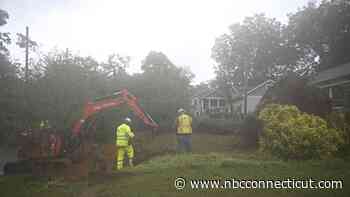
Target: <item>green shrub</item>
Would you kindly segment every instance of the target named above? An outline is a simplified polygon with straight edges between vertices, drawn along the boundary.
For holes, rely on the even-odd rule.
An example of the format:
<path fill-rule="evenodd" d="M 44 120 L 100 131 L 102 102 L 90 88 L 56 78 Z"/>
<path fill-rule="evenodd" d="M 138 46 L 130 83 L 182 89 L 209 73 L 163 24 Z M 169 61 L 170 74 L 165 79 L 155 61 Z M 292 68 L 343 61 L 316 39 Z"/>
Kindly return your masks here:
<path fill-rule="evenodd" d="M 349 137 L 348 134 L 349 136 L 350 123 L 346 121 L 345 113 L 339 112 L 331 112 L 327 118 L 327 122 L 328 121 L 331 127 L 345 131 L 345 135 L 348 135 L 345 137 Z"/>
<path fill-rule="evenodd" d="M 328 126 L 326 121 L 319 117 L 301 112 L 296 106 L 290 105 L 269 104 L 259 114 L 259 118 L 263 121 L 264 125 L 263 132 L 260 142 L 261 150 L 270 152 L 275 155 L 285 159 L 300 159 L 323 158 L 327 158 L 333 156 L 344 142 L 341 131 Z"/>
<path fill-rule="evenodd" d="M 330 126 L 333 128 L 344 131 L 343 134 L 344 143 L 340 148 L 338 153 L 340 153 L 338 155 L 342 157 L 346 157 L 350 155 L 350 126 L 349 121 L 346 120 L 346 114 L 341 112 L 333 112 L 328 115 L 327 120 Z"/>

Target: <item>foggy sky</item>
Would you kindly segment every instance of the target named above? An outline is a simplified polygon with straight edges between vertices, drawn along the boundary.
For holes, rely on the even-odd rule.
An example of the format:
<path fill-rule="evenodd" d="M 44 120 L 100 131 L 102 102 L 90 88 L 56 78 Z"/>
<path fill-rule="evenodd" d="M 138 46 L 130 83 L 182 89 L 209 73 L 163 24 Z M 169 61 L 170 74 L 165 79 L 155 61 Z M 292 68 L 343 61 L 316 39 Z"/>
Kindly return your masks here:
<path fill-rule="evenodd" d="M 161 51 L 166 54 L 173 63 L 180 66 L 188 66 L 195 75 L 195 83 L 208 80 L 214 77 L 213 67 L 214 62 L 210 57 L 215 38 L 226 32 L 229 25 L 241 21 L 246 16 L 250 16 L 256 13 L 264 13 L 269 17 L 273 17 L 282 22 L 287 23 L 287 14 L 295 11 L 306 4 L 309 0 L 245 0 L 241 1 L 235 0 L 178 0 L 106 0 L 0 0 L 0 9 L 6 10 L 10 16 L 7 25 L 0 28 L 2 32 L 11 31 L 13 40 L 17 32 L 24 33 L 26 24 L 30 26 L 30 37 L 39 43 L 42 51 L 46 52 L 56 48 L 64 50 L 68 48 L 81 55 L 90 55 L 101 61 L 106 60 L 108 55 L 114 53 L 131 56 L 132 60 L 131 65 L 128 71 L 132 73 L 140 71 L 140 63 L 150 50 Z M 23 51 L 12 45 L 10 53 L 17 58 L 23 57 Z"/>

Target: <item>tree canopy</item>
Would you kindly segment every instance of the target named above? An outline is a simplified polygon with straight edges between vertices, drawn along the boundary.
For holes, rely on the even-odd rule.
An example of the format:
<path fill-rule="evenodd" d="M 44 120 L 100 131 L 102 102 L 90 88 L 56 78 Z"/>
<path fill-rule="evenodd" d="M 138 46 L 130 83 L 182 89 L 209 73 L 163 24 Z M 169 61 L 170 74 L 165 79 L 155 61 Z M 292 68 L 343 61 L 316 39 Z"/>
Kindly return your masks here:
<path fill-rule="evenodd" d="M 73 124 L 81 115 L 83 106 L 86 102 L 95 98 L 107 95 L 123 88 L 127 88 L 138 97 L 141 104 L 163 128 L 171 126 L 177 110 L 180 106 L 185 108 L 189 106 L 190 84 L 194 75 L 187 68 L 174 65 L 163 52 L 151 51 L 142 62 L 142 73 L 128 74 L 126 71 L 129 65 L 130 57 L 121 55 L 116 53 L 109 55 L 106 61 L 100 62 L 93 58 L 77 55 L 68 50 L 64 51 L 55 50 L 41 56 L 39 60 L 31 62 L 29 76 L 26 82 L 23 77 L 23 70 L 18 69 L 16 65 L 9 60 L 9 53 L 6 47 L 11 41 L 7 33 L 1 33 L 0 74 L 0 119 L 0 139 L 4 141 L 8 140 L 13 141 L 17 130 L 36 127 L 41 120 L 48 120 L 51 126 L 60 132 L 69 133 Z M 107 112 L 102 114 L 98 120 L 104 122 L 99 124 L 100 133 L 105 134 L 101 129 L 111 133 L 120 114 Z M 0 14 L 2 25 L 8 18 L 8 14 L 4 10 Z M 18 41 L 20 48 L 26 39 L 21 35 Z M 128 111 L 123 107 L 117 110 L 124 114 Z M 37 43 L 33 42 L 33 46 Z"/>
<path fill-rule="evenodd" d="M 164 53 L 157 51 L 150 51 L 140 64 L 142 72 L 132 74 L 128 73 L 130 58 L 113 52 L 103 63 L 91 57 L 87 57 L 75 54 L 71 51 L 52 51 L 43 55 L 36 61 L 31 61 L 28 81 L 23 80 L 23 71 L 18 63 L 12 61 L 8 47 L 12 40 L 9 32 L 0 32 L 0 140 L 11 138 L 16 130 L 31 127 L 41 120 L 46 119 L 50 121 L 52 125 L 60 130 L 69 130 L 81 112 L 82 105 L 88 100 L 111 93 L 122 88 L 127 88 L 137 96 L 145 109 L 164 127 L 170 126 L 178 108 L 190 108 L 191 84 L 194 74 L 182 65 L 177 65 Z M 253 86 L 268 79 L 281 79 L 288 73 L 293 72 L 297 75 L 308 75 L 318 71 L 340 65 L 350 61 L 350 5 L 349 0 L 333 0 L 316 3 L 311 3 L 294 13 L 290 14 L 288 23 L 284 24 L 263 14 L 256 14 L 230 26 L 229 32 L 218 37 L 213 47 L 211 56 L 217 63 L 215 67 L 216 78 L 211 85 L 221 88 L 228 96 L 234 87 L 238 92 L 244 84 L 243 76 L 247 76 L 249 86 Z M 6 25 L 10 19 L 10 15 L 4 10 L 0 10 L 0 26 Z M 22 47 L 26 38 L 20 33 L 17 40 L 18 47 Z M 32 47 L 38 44 L 34 41 L 30 41 Z"/>
<path fill-rule="evenodd" d="M 247 76 L 249 85 L 255 85 L 267 79 L 280 79 L 288 73 L 293 72 L 298 75 L 309 75 L 325 69 L 341 65 L 350 61 L 350 2 L 347 0 L 338 0 L 326 1 L 326 0 L 319 3 L 310 3 L 296 12 L 288 15 L 289 19 L 288 23 L 284 25 L 273 18 L 269 18 L 262 14 L 257 14 L 251 17 L 246 17 L 242 23 L 235 23 L 229 27 L 229 33 L 218 36 L 212 49 L 212 57 L 216 62 L 216 76 L 218 84 L 224 89 L 229 89 L 243 87 L 244 80 L 244 76 Z"/>
<path fill-rule="evenodd" d="M 218 78 L 226 84 L 228 83 L 237 87 L 241 87 L 243 84 L 243 74 L 245 73 L 248 79 L 248 84 L 255 85 L 264 81 L 270 78 L 277 78 L 290 68 L 295 62 L 295 58 L 296 54 L 295 49 L 289 46 L 284 35 L 285 27 L 279 22 L 262 14 L 258 14 L 251 17 L 246 17 L 242 23 L 237 23 L 230 26 L 230 34 L 225 34 L 216 39 L 216 41 L 212 50 L 212 56 L 217 63 L 216 72 Z"/>
<path fill-rule="evenodd" d="M 308 60 L 309 64 L 314 64 L 318 70 L 322 70 L 340 65 L 350 61 L 350 0 L 337 0 L 327 1 L 323 0 L 318 6 L 316 3 L 310 3 L 305 7 L 297 12 L 289 16 L 288 31 L 288 38 L 290 43 L 291 43 L 300 51 L 304 58 Z"/>

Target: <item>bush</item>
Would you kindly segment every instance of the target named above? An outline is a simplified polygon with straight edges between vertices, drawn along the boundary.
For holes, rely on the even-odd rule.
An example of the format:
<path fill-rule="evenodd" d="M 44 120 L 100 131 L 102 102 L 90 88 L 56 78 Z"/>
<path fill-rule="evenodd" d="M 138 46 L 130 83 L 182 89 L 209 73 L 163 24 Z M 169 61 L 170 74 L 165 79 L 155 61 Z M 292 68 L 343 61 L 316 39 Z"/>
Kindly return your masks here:
<path fill-rule="evenodd" d="M 350 126 L 349 121 L 346 120 L 346 115 L 345 113 L 337 112 L 332 112 L 327 118 L 327 120 L 330 126 L 333 128 L 344 131 L 343 134 L 344 144 L 340 147 L 339 152 L 339 156 L 345 157 L 350 155 Z"/>
<path fill-rule="evenodd" d="M 193 126 L 194 126 L 195 132 L 202 132 L 218 134 L 224 134 L 233 133 L 237 131 L 239 129 L 241 122 L 239 121 L 234 120 L 230 119 L 215 119 L 207 117 L 203 117 L 196 121 L 195 122 Z"/>
<path fill-rule="evenodd" d="M 258 145 L 258 140 L 262 130 L 262 124 L 261 120 L 258 119 L 255 114 L 249 114 L 244 120 L 242 124 L 241 125 L 239 133 L 241 140 L 241 146 L 249 148 L 256 148 Z"/>
<path fill-rule="evenodd" d="M 285 159 L 302 159 L 323 158 L 327 158 L 333 156 L 344 142 L 342 138 L 342 131 L 328 127 L 327 122 L 320 117 L 301 112 L 296 106 L 287 105 L 269 104 L 259 114 L 259 118 L 263 121 L 264 125 L 263 132 L 260 142 L 260 146 L 261 150 L 270 152 L 275 155 Z"/>

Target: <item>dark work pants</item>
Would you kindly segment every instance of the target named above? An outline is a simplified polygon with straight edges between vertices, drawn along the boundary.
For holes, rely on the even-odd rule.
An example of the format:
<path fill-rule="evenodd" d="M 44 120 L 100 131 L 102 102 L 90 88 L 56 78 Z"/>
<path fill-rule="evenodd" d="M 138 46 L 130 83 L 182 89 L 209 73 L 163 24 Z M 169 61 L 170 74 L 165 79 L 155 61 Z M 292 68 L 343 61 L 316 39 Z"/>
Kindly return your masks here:
<path fill-rule="evenodd" d="M 192 143 L 191 134 L 177 134 L 177 152 L 180 153 L 186 152 L 188 153 L 192 151 Z"/>

